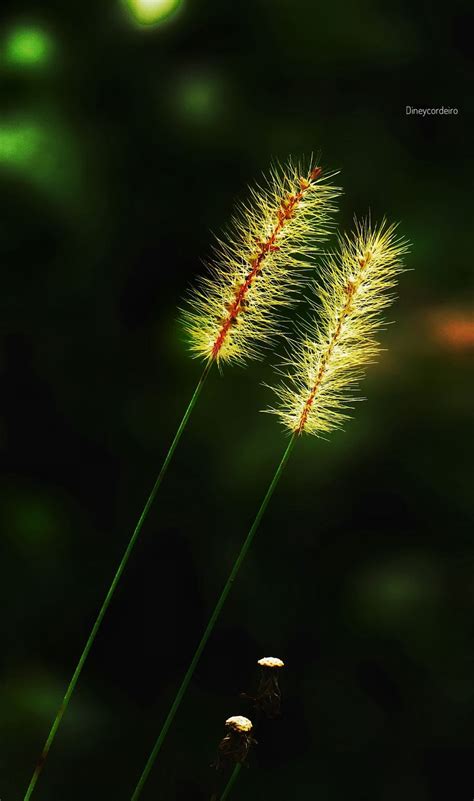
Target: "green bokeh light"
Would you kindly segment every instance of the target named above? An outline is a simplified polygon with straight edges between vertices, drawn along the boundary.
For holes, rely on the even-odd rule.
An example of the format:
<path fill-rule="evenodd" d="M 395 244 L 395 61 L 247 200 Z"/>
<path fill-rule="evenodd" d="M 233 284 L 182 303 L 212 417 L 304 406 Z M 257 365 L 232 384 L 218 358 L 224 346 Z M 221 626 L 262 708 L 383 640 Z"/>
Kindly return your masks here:
<path fill-rule="evenodd" d="M 207 119 L 212 116 L 215 110 L 217 95 L 217 88 L 214 82 L 207 78 L 197 77 L 184 82 L 181 88 L 180 99 L 181 108 L 184 114 L 190 118 L 197 119 Z"/>
<path fill-rule="evenodd" d="M 194 127 L 198 126 L 203 129 L 210 126 L 214 126 L 217 122 L 221 123 L 225 120 L 226 108 L 225 99 L 228 93 L 227 88 L 221 77 L 211 73 L 198 74 L 190 73 L 179 76 L 169 86 L 169 97 L 170 111 L 179 117 L 181 121 Z"/>
<path fill-rule="evenodd" d="M 24 67 L 43 65 L 50 61 L 53 48 L 53 44 L 49 35 L 42 29 L 35 27 L 16 27 L 10 34 L 6 42 L 5 49 L 5 58 L 7 63 L 13 66 Z"/>
<path fill-rule="evenodd" d="M 431 566 L 412 557 L 374 565 L 359 576 L 357 582 L 356 596 L 358 608 L 365 619 L 376 625 L 388 626 L 392 624 L 399 624 L 404 621 L 415 625 L 419 615 L 427 615 L 436 603 L 439 592 L 439 578 Z"/>
<path fill-rule="evenodd" d="M 403 610 L 414 605 L 418 604 L 423 597 L 423 587 L 420 583 L 417 576 L 413 575 L 405 574 L 396 570 L 388 570 L 387 572 L 373 578 L 372 586 L 369 585 L 368 592 L 369 596 L 376 603 L 382 603 L 395 610 Z"/>
<path fill-rule="evenodd" d="M 125 0 L 128 7 L 135 20 L 141 25 L 155 25 L 165 20 L 175 13 L 181 5 L 181 0 Z"/>
<path fill-rule="evenodd" d="M 0 122 L 0 169 L 15 174 L 52 198 L 63 200 L 72 200 L 79 197 L 80 187 L 80 180 L 79 156 L 74 138 L 70 130 L 54 113 L 33 110 L 30 112 L 12 115 Z"/>
<path fill-rule="evenodd" d="M 26 166 L 40 154 L 41 147 L 44 137 L 40 126 L 32 122 L 25 120 L 15 120 L 14 122 L 4 124 L 0 126 L 0 162 L 6 163 L 13 166 L 22 167 Z"/>
<path fill-rule="evenodd" d="M 14 522 L 18 534 L 26 544 L 35 545 L 44 545 L 54 540 L 59 534 L 60 527 L 57 517 L 56 510 L 45 500 L 32 498 L 27 506 L 19 507 L 16 511 Z"/>
<path fill-rule="evenodd" d="M 1 488 L 2 504 L 0 519 L 0 526 L 5 533 L 9 537 L 22 549 L 26 552 L 36 553 L 56 544 L 68 531 L 67 521 L 64 514 L 63 506 L 52 494 L 33 488 L 8 486 Z"/>

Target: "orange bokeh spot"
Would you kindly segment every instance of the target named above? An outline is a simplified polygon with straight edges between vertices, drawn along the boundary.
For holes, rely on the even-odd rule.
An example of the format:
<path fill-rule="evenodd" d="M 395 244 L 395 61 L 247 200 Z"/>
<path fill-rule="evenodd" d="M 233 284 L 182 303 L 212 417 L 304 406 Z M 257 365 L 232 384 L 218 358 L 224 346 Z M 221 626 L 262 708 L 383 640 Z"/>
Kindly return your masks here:
<path fill-rule="evenodd" d="M 431 317 L 431 326 L 434 337 L 440 342 L 454 349 L 467 349 L 474 346 L 474 315 L 462 310 L 447 310 L 434 313 Z"/>

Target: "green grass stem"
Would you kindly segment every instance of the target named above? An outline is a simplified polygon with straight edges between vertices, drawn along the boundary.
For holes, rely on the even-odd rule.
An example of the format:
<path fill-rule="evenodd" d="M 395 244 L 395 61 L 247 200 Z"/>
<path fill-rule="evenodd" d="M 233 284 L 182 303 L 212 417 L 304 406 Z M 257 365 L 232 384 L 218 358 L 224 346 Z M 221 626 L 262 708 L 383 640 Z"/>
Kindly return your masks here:
<path fill-rule="evenodd" d="M 49 753 L 50 749 L 75 689 L 85 663 L 106 613 L 119 583 L 148 514 L 191 414 L 195 406 L 214 361 L 209 361 L 206 365 L 197 385 L 174 437 L 153 487 L 119 564 L 95 621 L 86 642 L 55 718 L 52 725 L 24 797 L 24 801 L 29 801 L 32 795 Z"/>
<path fill-rule="evenodd" d="M 291 438 L 269 486 L 252 525 L 248 533 L 208 622 L 204 632 L 180 686 L 153 748 L 131 798 L 131 801 L 136 801 L 140 796 L 148 777 L 183 698 L 203 651 L 210 636 L 240 568 L 251 545 L 256 532 L 285 467 L 295 443 L 297 435 L 295 433 Z"/>
<path fill-rule="evenodd" d="M 236 781 L 241 769 L 242 765 L 241 763 L 237 763 L 235 766 L 224 791 L 221 796 L 220 801 L 225 801 L 228 797 L 234 784 Z"/>

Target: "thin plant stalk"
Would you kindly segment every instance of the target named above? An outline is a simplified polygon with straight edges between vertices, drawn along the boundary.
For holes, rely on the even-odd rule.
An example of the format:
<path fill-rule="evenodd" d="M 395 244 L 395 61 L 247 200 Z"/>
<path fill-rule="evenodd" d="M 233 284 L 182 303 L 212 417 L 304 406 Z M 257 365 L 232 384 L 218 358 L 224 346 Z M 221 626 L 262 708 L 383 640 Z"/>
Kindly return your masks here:
<path fill-rule="evenodd" d="M 160 470 L 156 480 L 119 564 L 81 654 L 62 701 L 52 725 L 23 800 L 29 801 L 45 763 L 52 744 L 68 706 L 83 668 L 101 625 L 130 557 L 157 493 L 169 466 L 171 460 L 213 364 L 213 361 L 209 360 L 206 365 L 187 407 Z"/>
<path fill-rule="evenodd" d="M 228 797 L 234 784 L 236 781 L 241 769 L 242 765 L 241 763 L 237 763 L 235 766 L 224 791 L 221 796 L 220 801 L 225 801 Z"/>
<path fill-rule="evenodd" d="M 287 463 L 299 432 L 295 432 L 290 439 L 265 495 L 252 525 L 243 544 L 208 622 L 204 632 L 180 686 L 153 748 L 132 796 L 130 801 L 136 801 L 140 796 L 152 768 L 184 696 L 203 651 L 212 632 L 236 577 L 251 545 L 257 530 Z"/>

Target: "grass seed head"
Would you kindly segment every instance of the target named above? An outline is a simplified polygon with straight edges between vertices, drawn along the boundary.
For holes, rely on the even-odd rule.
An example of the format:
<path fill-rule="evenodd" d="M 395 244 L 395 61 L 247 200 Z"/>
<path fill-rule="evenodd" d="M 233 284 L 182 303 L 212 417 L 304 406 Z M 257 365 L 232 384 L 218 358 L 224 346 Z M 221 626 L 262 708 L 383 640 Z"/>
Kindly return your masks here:
<path fill-rule="evenodd" d="M 332 230 L 335 201 L 341 190 L 330 183 L 331 175 L 324 175 L 321 168 L 312 164 L 305 168 L 290 161 L 285 167 L 274 167 L 263 185 L 252 188 L 248 202 L 239 207 L 224 238 L 217 240 L 212 261 L 190 294 L 183 315 L 184 326 L 193 355 L 222 364 L 232 362 L 242 363 L 262 355 L 262 351 L 271 344 L 282 327 L 281 310 L 293 304 L 305 278 L 304 271 L 308 257 L 313 255 Z"/>
<path fill-rule="evenodd" d="M 368 218 L 360 223 L 356 219 L 353 233 L 340 237 L 338 253 L 328 258 L 323 265 L 321 284 L 315 287 L 316 297 L 312 318 L 302 331 L 297 343 L 290 343 L 289 354 L 283 366 L 283 382 L 274 388 L 279 401 L 278 407 L 268 410 L 278 415 L 285 428 L 296 434 L 304 432 L 321 435 L 339 428 L 350 417 L 351 403 L 357 399 L 357 387 L 364 374 L 364 367 L 375 360 L 380 348 L 376 335 L 383 321 L 383 313 L 393 300 L 393 291 L 398 275 L 403 269 L 403 258 L 409 248 L 407 241 L 397 236 L 396 225 L 388 225 L 385 220 L 378 226 L 373 226 Z"/>

